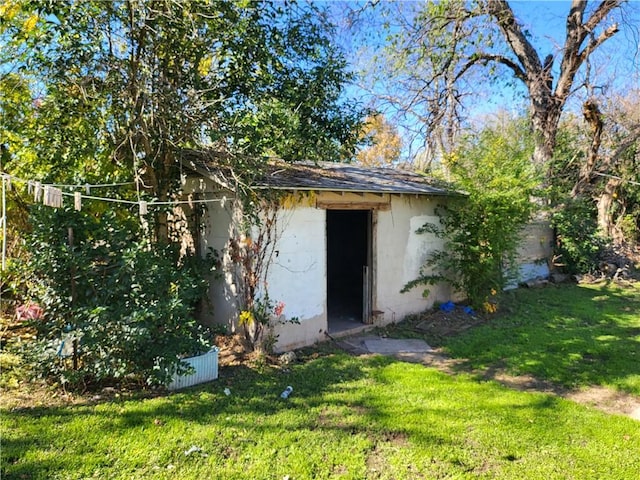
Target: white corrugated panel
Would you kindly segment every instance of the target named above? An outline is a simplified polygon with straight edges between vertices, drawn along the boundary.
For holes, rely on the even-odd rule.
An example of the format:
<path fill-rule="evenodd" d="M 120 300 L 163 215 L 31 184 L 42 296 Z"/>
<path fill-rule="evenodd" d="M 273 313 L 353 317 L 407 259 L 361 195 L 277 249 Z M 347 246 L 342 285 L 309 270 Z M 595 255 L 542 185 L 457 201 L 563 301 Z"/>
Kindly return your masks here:
<path fill-rule="evenodd" d="M 216 348 L 203 355 L 182 359 L 195 369 L 194 373 L 190 375 L 174 375 L 172 382 L 166 387 L 170 390 L 175 390 L 214 380 L 218 378 L 218 349 Z"/>

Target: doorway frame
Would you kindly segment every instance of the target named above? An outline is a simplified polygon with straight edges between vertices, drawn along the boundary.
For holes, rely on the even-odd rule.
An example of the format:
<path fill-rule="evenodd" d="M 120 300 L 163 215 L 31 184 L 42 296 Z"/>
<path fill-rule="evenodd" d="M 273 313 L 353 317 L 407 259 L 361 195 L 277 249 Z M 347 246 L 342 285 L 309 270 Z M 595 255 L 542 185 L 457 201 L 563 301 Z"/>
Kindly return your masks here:
<path fill-rule="evenodd" d="M 368 277 L 365 281 L 364 271 L 362 276 L 363 286 L 362 296 L 361 300 L 362 304 L 362 316 L 357 324 L 356 328 L 373 323 L 374 316 L 373 312 L 377 302 L 377 257 L 375 253 L 377 244 L 377 223 L 378 219 L 377 212 L 378 208 L 374 208 L 369 207 L 365 204 L 359 202 L 354 204 L 327 205 L 323 206 L 326 212 L 325 225 L 325 232 L 327 232 L 328 220 L 329 211 L 343 210 L 360 211 L 366 213 L 366 246 L 367 250 L 366 254 L 366 264 L 363 269 L 368 269 Z M 327 273 L 327 283 L 328 281 L 328 264 L 329 260 L 328 239 L 328 235 L 325 239 L 326 260 L 325 263 L 325 269 Z M 327 297 L 326 301 L 327 309 L 327 329 L 329 330 L 331 320 L 329 316 L 328 306 L 329 302 L 329 289 L 327 288 Z"/>

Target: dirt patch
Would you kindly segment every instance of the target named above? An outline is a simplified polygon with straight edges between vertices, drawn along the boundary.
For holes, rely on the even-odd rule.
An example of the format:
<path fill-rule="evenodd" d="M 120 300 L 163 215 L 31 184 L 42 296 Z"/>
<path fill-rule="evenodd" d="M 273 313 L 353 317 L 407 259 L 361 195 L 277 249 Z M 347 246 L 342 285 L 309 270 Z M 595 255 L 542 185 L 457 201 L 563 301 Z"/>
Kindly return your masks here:
<path fill-rule="evenodd" d="M 4 389 L 0 389 L 0 408 L 11 410 L 17 410 L 35 408 L 44 408 L 86 404 L 88 400 L 82 396 L 56 390 L 45 384 L 31 384 L 23 383 L 18 388 Z"/>
<path fill-rule="evenodd" d="M 500 369 L 485 372 L 484 378 L 494 380 L 506 386 L 520 391 L 549 393 L 581 404 L 590 406 L 610 414 L 624 415 L 640 421 L 640 398 L 636 396 L 601 386 L 594 386 L 579 390 L 569 390 L 549 382 L 543 381 L 529 375 L 513 376 Z"/>
<path fill-rule="evenodd" d="M 218 363 L 220 367 L 264 364 L 277 367 L 288 364 L 296 359 L 295 352 L 292 358 L 282 358 L 283 356 L 270 353 L 263 351 L 253 350 L 246 338 L 241 334 L 236 334 L 232 335 L 219 335 L 215 337 L 214 343 L 218 349 Z"/>
<path fill-rule="evenodd" d="M 383 440 L 384 442 L 396 447 L 406 447 L 409 443 L 409 438 L 406 433 L 393 431 L 390 431 L 383 434 Z"/>
<path fill-rule="evenodd" d="M 463 307 L 457 306 L 454 309 L 447 311 L 437 309 L 417 316 L 411 320 L 412 328 L 416 331 L 427 335 L 430 343 L 438 344 L 443 338 L 459 334 L 471 328 L 488 322 L 485 317 L 472 313 L 466 312 Z"/>
<path fill-rule="evenodd" d="M 432 352 L 420 354 L 406 353 L 401 352 L 394 355 L 394 357 L 402 361 L 413 363 L 418 363 L 435 368 L 446 373 L 453 375 L 462 370 L 464 362 L 463 360 L 451 358 L 442 353 L 440 349 L 434 349 Z"/>
<path fill-rule="evenodd" d="M 567 392 L 563 397 L 576 402 L 592 406 L 608 413 L 625 415 L 640 421 L 640 398 L 603 387 L 594 386 L 582 391 Z"/>
<path fill-rule="evenodd" d="M 366 462 L 367 468 L 367 478 L 384 478 L 384 473 L 387 467 L 389 460 L 387 454 L 396 450 L 407 446 L 409 442 L 406 434 L 399 432 L 387 432 L 383 434 L 382 438 L 376 439 L 373 447 L 368 453 Z M 413 467 L 407 464 L 407 469 L 411 470 Z"/>
<path fill-rule="evenodd" d="M 373 449 L 368 453 L 366 462 L 367 470 L 367 478 L 381 478 L 384 471 L 388 463 L 387 459 L 384 453 L 378 445 L 375 445 Z"/>
<path fill-rule="evenodd" d="M 503 385 L 516 390 L 522 391 L 544 393 L 548 393 L 560 396 L 564 396 L 568 391 L 553 383 L 541 380 L 526 374 L 517 376 L 511 375 L 500 369 L 489 369 L 484 373 L 483 378 L 487 380 L 495 380 Z"/>
<path fill-rule="evenodd" d="M 218 335 L 215 339 L 215 344 L 218 348 L 218 362 L 219 366 L 235 366 L 244 364 L 255 360 L 257 355 L 255 352 L 251 352 L 243 336 L 237 334 L 232 336 Z"/>

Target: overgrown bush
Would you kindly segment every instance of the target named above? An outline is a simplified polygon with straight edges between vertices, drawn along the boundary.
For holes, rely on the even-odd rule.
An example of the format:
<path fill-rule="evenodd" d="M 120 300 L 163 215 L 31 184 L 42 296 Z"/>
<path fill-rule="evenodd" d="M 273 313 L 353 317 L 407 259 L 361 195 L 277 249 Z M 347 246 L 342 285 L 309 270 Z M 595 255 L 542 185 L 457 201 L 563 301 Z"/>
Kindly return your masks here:
<path fill-rule="evenodd" d="M 636 217 L 630 214 L 622 216 L 617 226 L 623 239 L 630 244 L 636 244 L 640 242 L 640 227 L 637 225 L 640 221 L 640 214 Z"/>
<path fill-rule="evenodd" d="M 40 208 L 33 211 L 33 231 L 27 242 L 31 257 L 28 273 L 37 287 L 32 293 L 45 310 L 44 320 L 36 321 L 38 339 L 27 352 L 35 370 L 40 376 L 75 387 L 98 383 L 130 381 L 154 385 L 167 384 L 174 370 L 185 371 L 179 358 L 209 350 L 211 343 L 210 334 L 194 320 L 194 309 L 208 287 L 207 274 L 213 263 L 189 257 L 180 259 L 175 248 L 150 244 L 142 239 L 135 216 L 121 217 L 110 211 L 97 215 L 65 209 Z"/>
<path fill-rule="evenodd" d="M 476 136 L 466 138 L 458 149 L 444 161 L 457 187 L 469 195 L 465 198 L 453 198 L 437 210 L 442 222 L 438 225 L 426 224 L 420 231 L 434 233 L 445 240 L 445 248 L 432 254 L 421 269 L 419 277 L 406 285 L 404 291 L 419 285 L 431 285 L 445 281 L 465 294 L 470 304 L 475 308 L 483 308 L 488 311 L 495 311 L 495 305 L 487 300 L 495 299 L 514 275 L 516 265 L 514 259 L 519 242 L 519 234 L 525 223 L 530 219 L 536 205 L 530 199 L 539 181 L 530 162 L 532 147 L 531 140 L 522 125 L 515 123 L 504 130 L 488 128 Z"/>
<path fill-rule="evenodd" d="M 556 232 L 556 241 L 555 252 L 556 264 L 567 273 L 591 273 L 597 271 L 600 255 L 606 244 L 605 240 L 599 235 L 595 212 L 591 201 L 580 198 L 568 200 L 552 214 L 551 222 Z"/>
<path fill-rule="evenodd" d="M 6 194 L 6 233 L 5 244 L 6 250 L 5 267 L 0 276 L 0 314 L 11 315 L 27 292 L 28 286 L 25 282 L 23 274 L 20 267 L 27 261 L 27 256 L 21 239 L 29 229 L 28 218 L 24 205 L 17 200 L 19 196 L 15 190 L 8 190 Z"/>

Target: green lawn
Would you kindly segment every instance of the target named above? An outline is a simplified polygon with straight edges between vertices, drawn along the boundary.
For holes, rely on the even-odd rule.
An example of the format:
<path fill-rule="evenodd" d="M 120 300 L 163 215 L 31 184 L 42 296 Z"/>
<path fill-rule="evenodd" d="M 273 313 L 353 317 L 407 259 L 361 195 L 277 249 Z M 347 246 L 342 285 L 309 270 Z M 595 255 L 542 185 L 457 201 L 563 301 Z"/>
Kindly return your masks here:
<path fill-rule="evenodd" d="M 477 369 L 500 367 L 514 374 L 530 374 L 540 379 L 547 380 L 568 388 L 579 388 L 595 385 L 606 386 L 640 396 L 640 284 L 624 288 L 615 285 L 597 284 L 593 285 L 564 285 L 530 290 L 522 289 L 511 292 L 506 296 L 504 307 L 508 313 L 466 333 L 449 339 L 444 343 L 445 350 L 453 357 L 467 359 L 465 366 Z"/>
<path fill-rule="evenodd" d="M 467 373 L 450 375 L 420 365 L 404 363 L 385 357 L 353 357 L 324 346 L 318 354 L 306 356 L 288 370 L 239 367 L 222 368 L 216 382 L 175 394 L 153 398 L 123 399 L 69 407 L 27 408 L 0 411 L 2 440 L 1 479 L 133 479 L 137 478 L 172 479 L 264 479 L 381 478 L 619 479 L 640 478 L 640 422 L 622 416 L 611 415 L 550 395 L 518 392 Z M 638 352 L 638 290 L 567 287 L 514 293 L 513 313 L 447 343 L 452 354 L 483 353 L 471 361 L 480 367 L 499 362 L 515 370 L 544 372 L 557 381 L 579 377 L 579 385 L 594 381 L 636 391 L 638 370 L 632 363 L 615 358 L 622 352 Z M 607 346 L 611 347 L 607 362 L 568 362 L 562 352 L 584 354 L 581 344 L 602 358 Z M 553 332 L 545 350 L 536 322 L 530 321 L 529 341 L 524 341 L 528 319 L 535 317 Z M 512 330 L 492 343 L 481 341 L 491 333 L 502 335 L 500 325 Z M 281 400 L 278 394 L 289 384 L 295 388 L 289 400 Z M 594 325 L 601 325 L 615 341 L 598 339 L 605 334 Z M 544 368 L 526 370 L 523 366 L 545 364 Z M 551 307 L 565 310 L 565 314 L 554 314 Z M 591 342 L 582 330 L 591 331 Z M 573 373 L 561 373 L 569 366 Z M 223 394 L 226 386 L 232 395 Z"/>

